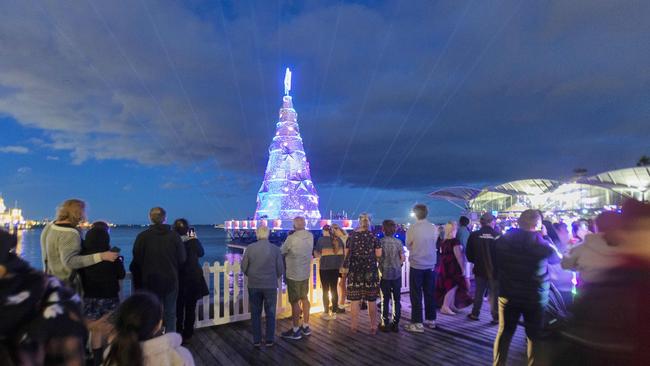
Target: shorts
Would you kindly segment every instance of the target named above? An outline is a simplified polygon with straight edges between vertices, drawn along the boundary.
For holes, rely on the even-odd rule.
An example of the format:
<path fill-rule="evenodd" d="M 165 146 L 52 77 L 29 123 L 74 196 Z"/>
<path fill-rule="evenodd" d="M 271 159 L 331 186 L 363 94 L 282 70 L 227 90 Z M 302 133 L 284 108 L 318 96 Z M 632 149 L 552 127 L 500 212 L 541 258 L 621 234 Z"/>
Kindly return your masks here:
<path fill-rule="evenodd" d="M 307 299 L 309 291 L 309 279 L 304 280 L 300 281 L 296 281 L 286 278 L 287 291 L 289 303 L 293 304 L 302 299 Z"/>
<path fill-rule="evenodd" d="M 119 298 L 84 298 L 83 301 L 84 315 L 87 319 L 92 320 L 96 320 L 108 313 L 111 313 L 115 311 L 119 305 Z"/>

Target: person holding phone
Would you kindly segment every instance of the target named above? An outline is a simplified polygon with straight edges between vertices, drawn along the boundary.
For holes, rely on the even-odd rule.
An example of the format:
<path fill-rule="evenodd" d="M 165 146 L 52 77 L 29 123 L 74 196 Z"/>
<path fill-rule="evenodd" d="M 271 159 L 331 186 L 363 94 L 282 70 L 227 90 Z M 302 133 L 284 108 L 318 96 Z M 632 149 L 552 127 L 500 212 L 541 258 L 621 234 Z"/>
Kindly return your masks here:
<path fill-rule="evenodd" d="M 81 278 L 84 292 L 83 299 L 84 314 L 89 323 L 91 331 L 91 343 L 95 365 L 101 365 L 103 350 L 111 329 L 104 326 L 107 322 L 101 322 L 102 318 L 116 310 L 119 305 L 119 297 L 120 285 L 118 281 L 125 278 L 125 270 L 122 256 L 118 256 L 117 260 L 113 262 L 104 261 L 84 268 L 79 271 Z M 110 248 L 110 240 L 109 227 L 106 222 L 96 221 L 88 231 L 82 244 L 81 255 L 90 255 L 107 251 L 118 253 L 120 249 L 116 247 Z"/>
<path fill-rule="evenodd" d="M 209 295 L 209 290 L 206 282 L 203 276 L 203 271 L 198 259 L 204 256 L 204 250 L 202 245 L 196 236 L 195 228 L 189 226 L 188 220 L 180 218 L 174 221 L 173 230 L 180 235 L 187 254 L 187 259 L 183 265 L 179 268 L 179 290 L 176 307 L 176 331 L 182 335 L 184 344 L 188 343 L 192 337 L 196 315 L 196 302 L 204 296 Z"/>

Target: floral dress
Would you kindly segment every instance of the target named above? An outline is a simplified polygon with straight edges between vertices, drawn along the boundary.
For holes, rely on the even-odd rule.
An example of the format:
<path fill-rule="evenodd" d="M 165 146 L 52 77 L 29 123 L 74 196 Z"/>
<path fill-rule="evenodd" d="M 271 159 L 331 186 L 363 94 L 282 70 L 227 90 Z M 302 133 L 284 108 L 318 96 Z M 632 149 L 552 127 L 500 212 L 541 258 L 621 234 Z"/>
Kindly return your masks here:
<path fill-rule="evenodd" d="M 372 232 L 365 231 L 354 232 L 348 237 L 347 245 L 349 251 L 344 266 L 349 268 L 347 279 L 347 300 L 354 301 L 364 300 L 369 301 L 376 301 L 379 295 L 379 277 L 375 249 L 381 248 L 379 240 Z"/>

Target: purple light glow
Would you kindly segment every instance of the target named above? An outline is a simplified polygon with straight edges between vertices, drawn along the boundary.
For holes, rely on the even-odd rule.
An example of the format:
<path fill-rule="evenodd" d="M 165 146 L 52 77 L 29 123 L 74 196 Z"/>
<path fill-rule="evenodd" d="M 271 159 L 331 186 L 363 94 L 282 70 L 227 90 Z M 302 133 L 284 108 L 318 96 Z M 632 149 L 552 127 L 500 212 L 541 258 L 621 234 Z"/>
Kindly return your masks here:
<path fill-rule="evenodd" d="M 304 149 L 297 121 L 297 115 L 292 103 L 292 97 L 287 93 L 290 89 L 290 72 L 287 68 L 288 78 L 285 76 L 285 92 L 288 94 L 283 97 L 283 105 L 279 112 L 280 120 L 276 125 L 276 132 L 269 148 L 269 158 L 263 181 L 257 197 L 257 206 L 254 219 L 268 218 L 273 219 L 290 220 L 297 216 L 302 216 L 309 220 L 316 220 L 322 218 L 318 206 L 318 197 L 316 189 L 311 179 L 309 166 Z"/>

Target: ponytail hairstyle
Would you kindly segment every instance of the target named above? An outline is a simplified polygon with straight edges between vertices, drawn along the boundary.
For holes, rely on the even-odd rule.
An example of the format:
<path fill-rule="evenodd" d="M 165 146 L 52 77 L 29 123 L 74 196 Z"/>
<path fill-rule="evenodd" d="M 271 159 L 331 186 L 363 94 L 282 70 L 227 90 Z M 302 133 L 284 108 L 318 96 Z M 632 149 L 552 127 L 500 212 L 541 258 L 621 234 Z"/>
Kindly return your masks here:
<path fill-rule="evenodd" d="M 154 338 L 159 327 L 162 317 L 162 307 L 157 297 L 148 292 L 137 292 L 125 300 L 118 308 L 115 323 L 115 337 L 110 346 L 110 350 L 102 365 L 109 366 L 144 366 L 143 353 L 139 342 Z"/>

